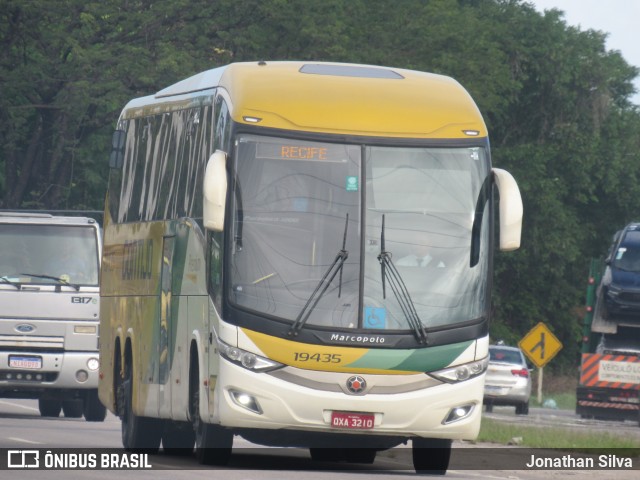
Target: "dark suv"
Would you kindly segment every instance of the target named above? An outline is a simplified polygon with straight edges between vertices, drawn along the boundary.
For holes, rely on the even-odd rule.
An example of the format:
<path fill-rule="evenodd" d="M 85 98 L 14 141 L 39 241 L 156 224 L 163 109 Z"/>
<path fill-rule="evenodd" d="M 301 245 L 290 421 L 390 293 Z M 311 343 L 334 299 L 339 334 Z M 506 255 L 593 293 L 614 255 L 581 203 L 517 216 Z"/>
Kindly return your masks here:
<path fill-rule="evenodd" d="M 607 318 L 624 316 L 627 318 L 635 316 L 640 322 L 640 223 L 631 223 L 616 234 L 608 256 L 606 260 L 607 267 L 603 276 L 602 285 L 606 309 Z"/>

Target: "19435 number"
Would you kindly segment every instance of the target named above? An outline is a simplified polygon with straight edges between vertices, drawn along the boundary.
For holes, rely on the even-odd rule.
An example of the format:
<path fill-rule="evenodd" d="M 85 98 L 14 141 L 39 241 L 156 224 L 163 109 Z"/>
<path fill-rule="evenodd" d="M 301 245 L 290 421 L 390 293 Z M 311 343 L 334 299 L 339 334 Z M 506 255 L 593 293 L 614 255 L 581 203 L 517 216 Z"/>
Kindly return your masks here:
<path fill-rule="evenodd" d="M 341 354 L 317 353 L 312 354 L 305 352 L 294 352 L 294 361 L 305 362 L 332 363 L 342 363 Z"/>

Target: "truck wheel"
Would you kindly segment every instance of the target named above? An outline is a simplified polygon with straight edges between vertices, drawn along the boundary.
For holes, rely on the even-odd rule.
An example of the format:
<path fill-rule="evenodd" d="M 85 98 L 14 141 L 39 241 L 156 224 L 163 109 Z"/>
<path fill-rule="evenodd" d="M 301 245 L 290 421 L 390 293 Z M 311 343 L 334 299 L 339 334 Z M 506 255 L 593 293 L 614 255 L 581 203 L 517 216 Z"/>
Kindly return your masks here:
<path fill-rule="evenodd" d="M 62 401 L 55 399 L 42 399 L 42 398 L 38 400 L 39 411 L 42 417 L 58 417 L 62 409 Z"/>
<path fill-rule="evenodd" d="M 433 475 L 445 475 L 449 465 L 451 450 L 452 440 L 415 437 L 412 440 L 412 451 L 413 463 L 416 473 L 425 473 Z"/>
<path fill-rule="evenodd" d="M 133 452 L 141 452 L 153 454 L 157 453 L 159 449 L 161 438 L 161 422 L 157 419 L 138 416 L 133 412 L 132 385 L 132 370 L 130 365 L 128 365 L 125 379 L 122 383 L 122 387 L 124 392 L 124 404 L 123 406 L 124 414 L 121 418 L 121 424 L 122 442 L 125 450 Z"/>
<path fill-rule="evenodd" d="M 84 400 L 84 409 L 83 413 L 86 421 L 91 422 L 101 422 L 105 420 L 106 416 L 106 408 L 99 399 L 97 390 L 89 390 Z"/>
<path fill-rule="evenodd" d="M 72 399 L 68 400 L 64 400 L 62 403 L 62 410 L 64 414 L 64 417 L 69 418 L 78 418 L 82 417 L 83 411 L 83 403 L 81 399 Z"/>

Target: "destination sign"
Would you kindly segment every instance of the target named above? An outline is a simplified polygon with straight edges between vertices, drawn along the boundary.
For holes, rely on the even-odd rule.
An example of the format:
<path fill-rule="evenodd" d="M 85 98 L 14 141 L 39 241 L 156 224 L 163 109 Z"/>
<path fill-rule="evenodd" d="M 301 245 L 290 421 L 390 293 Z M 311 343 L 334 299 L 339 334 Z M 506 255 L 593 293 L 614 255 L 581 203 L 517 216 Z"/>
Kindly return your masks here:
<path fill-rule="evenodd" d="M 257 158 L 277 160 L 319 161 L 324 162 L 347 162 L 348 156 L 345 146 L 323 144 L 299 144 L 293 143 L 261 143 L 257 144 Z"/>

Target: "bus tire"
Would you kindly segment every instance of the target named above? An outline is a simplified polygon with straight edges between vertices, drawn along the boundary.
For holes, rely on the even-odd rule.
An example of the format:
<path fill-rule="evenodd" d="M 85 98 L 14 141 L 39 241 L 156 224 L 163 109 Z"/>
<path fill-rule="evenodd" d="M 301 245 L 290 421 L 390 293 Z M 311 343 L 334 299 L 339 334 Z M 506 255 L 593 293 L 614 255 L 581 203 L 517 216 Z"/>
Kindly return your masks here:
<path fill-rule="evenodd" d="M 197 355 L 197 351 L 194 347 L 191 352 L 189 385 L 190 393 L 190 405 L 189 412 L 192 419 L 193 427 L 195 434 L 195 444 L 196 458 L 200 464 L 207 465 L 223 466 L 227 465 L 231 457 L 233 442 L 233 432 L 221 426 L 205 423 L 200 416 L 199 403 L 199 387 L 200 381 Z"/>
<path fill-rule="evenodd" d="M 451 450 L 452 440 L 415 437 L 412 440 L 412 451 L 413 463 L 415 471 L 420 474 L 445 475 L 449 465 Z"/>
<path fill-rule="evenodd" d="M 131 366 L 127 364 L 127 371 L 122 385 L 124 396 L 124 403 L 123 408 L 124 414 L 121 418 L 121 423 L 122 443 L 125 450 L 138 453 L 138 452 L 154 454 L 158 452 L 160 446 L 161 436 L 161 427 L 162 423 L 157 419 L 139 416 L 133 412 L 132 385 L 132 378 L 133 378 Z"/>
<path fill-rule="evenodd" d="M 66 400 L 63 400 L 62 405 L 62 410 L 64 414 L 64 417 L 69 418 L 78 418 L 82 417 L 83 413 L 83 404 L 82 399 L 70 399 Z"/>
<path fill-rule="evenodd" d="M 162 435 L 162 444 L 164 452 L 169 455 L 176 456 L 187 456 L 193 453 L 195 438 L 195 433 L 191 424 L 184 422 L 166 422 Z"/>
<path fill-rule="evenodd" d="M 373 464 L 375 460 L 377 454 L 377 450 L 372 448 L 346 448 L 346 461 L 350 463 Z"/>
<path fill-rule="evenodd" d="M 313 461 L 326 462 L 339 462 L 347 460 L 347 456 L 346 449 L 342 448 L 320 447 L 312 447 L 308 450 Z"/>
<path fill-rule="evenodd" d="M 53 417 L 55 418 L 59 416 L 62 409 L 62 403 L 60 400 L 47 398 L 39 398 L 38 401 L 39 410 L 42 417 Z"/>
<path fill-rule="evenodd" d="M 101 402 L 98 396 L 98 392 L 96 389 L 88 390 L 84 400 L 84 404 L 83 413 L 86 421 L 91 422 L 103 422 L 106 417 L 106 408 Z"/>

